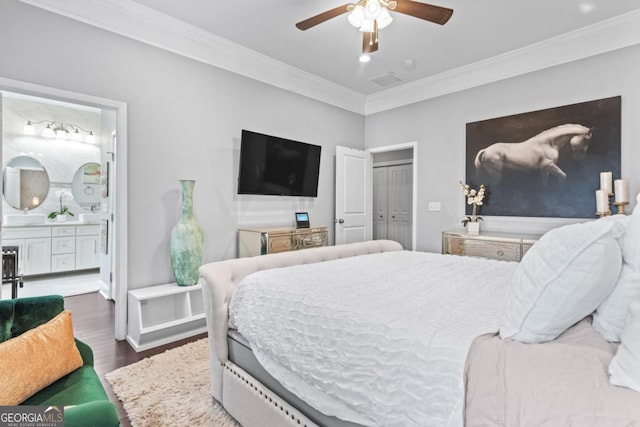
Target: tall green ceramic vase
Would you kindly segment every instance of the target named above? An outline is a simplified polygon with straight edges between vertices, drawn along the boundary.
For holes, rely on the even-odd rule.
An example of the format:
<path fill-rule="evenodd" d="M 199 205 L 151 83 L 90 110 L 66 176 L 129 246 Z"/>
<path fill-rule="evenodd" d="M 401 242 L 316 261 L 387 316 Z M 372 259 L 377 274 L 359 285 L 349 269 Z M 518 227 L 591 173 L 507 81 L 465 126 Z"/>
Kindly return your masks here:
<path fill-rule="evenodd" d="M 204 248 L 204 239 L 202 231 L 198 223 L 193 216 L 193 189 L 195 184 L 195 180 L 180 180 L 182 195 L 182 213 L 180 219 L 171 232 L 170 245 L 170 251 L 172 263 L 172 267 L 177 285 L 182 286 L 188 286 L 197 284 L 199 277 L 199 267 L 201 266 Z"/>

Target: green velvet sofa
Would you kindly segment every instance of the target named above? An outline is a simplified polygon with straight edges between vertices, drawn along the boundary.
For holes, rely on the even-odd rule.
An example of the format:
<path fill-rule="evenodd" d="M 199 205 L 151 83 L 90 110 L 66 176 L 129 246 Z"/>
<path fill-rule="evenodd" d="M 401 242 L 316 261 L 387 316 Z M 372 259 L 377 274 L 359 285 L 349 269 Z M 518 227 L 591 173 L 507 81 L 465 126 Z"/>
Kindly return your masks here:
<path fill-rule="evenodd" d="M 89 427 L 116 426 L 120 424 L 116 407 L 110 402 L 97 374 L 93 367 L 93 352 L 88 345 L 76 339 L 76 344 L 83 360 L 82 366 L 24 401 L 21 405 L 38 405 L 65 406 L 64 413 L 64 423 L 66 427 Z M 63 297 L 56 295 L 42 297 L 22 298 L 0 301 L 0 343 L 13 338 L 52 319 L 64 310 L 64 301 Z M 0 369 L 12 369 L 7 366 L 1 366 Z"/>

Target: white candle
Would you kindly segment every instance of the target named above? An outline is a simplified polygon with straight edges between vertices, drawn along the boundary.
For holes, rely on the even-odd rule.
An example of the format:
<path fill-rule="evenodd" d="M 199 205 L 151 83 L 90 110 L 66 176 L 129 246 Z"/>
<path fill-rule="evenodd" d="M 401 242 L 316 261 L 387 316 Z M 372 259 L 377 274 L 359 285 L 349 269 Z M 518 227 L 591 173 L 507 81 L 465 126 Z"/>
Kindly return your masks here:
<path fill-rule="evenodd" d="M 600 189 L 606 191 L 609 195 L 613 193 L 612 180 L 612 172 L 601 172 L 600 175 Z"/>
<path fill-rule="evenodd" d="M 604 213 L 609 212 L 609 196 L 606 190 L 595 190 L 596 206 L 596 213 Z"/>
<path fill-rule="evenodd" d="M 615 199 L 615 203 L 623 203 L 629 201 L 629 196 L 628 181 L 625 179 L 619 179 L 614 181 Z"/>

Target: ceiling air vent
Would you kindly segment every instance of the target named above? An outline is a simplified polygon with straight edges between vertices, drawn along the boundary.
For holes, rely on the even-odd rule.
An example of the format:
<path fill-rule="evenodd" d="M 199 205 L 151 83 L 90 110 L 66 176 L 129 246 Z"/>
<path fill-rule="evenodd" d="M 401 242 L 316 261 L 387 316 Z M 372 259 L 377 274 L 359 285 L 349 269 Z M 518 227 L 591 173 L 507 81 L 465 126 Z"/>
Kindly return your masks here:
<path fill-rule="evenodd" d="M 403 81 L 403 79 L 399 77 L 392 72 L 390 72 L 370 79 L 368 80 L 382 87 L 386 87 L 397 83 Z"/>

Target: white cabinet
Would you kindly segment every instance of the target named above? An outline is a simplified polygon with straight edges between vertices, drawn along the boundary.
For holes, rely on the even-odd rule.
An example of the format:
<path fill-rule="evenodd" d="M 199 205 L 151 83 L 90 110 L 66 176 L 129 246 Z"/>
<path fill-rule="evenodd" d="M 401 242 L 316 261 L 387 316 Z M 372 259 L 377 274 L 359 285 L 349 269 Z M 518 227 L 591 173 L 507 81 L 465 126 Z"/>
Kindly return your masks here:
<path fill-rule="evenodd" d="M 86 269 L 99 267 L 99 250 L 100 226 L 92 224 L 68 224 L 64 225 L 9 227 L 2 228 L 2 246 L 18 246 L 19 254 L 18 264 L 20 273 L 26 276 Z"/>
<path fill-rule="evenodd" d="M 128 327 L 127 340 L 137 352 L 206 332 L 206 322 L 201 284 L 190 286 L 179 286 L 174 283 L 131 290 L 128 294 Z"/>
<path fill-rule="evenodd" d="M 100 235 L 100 225 L 85 225 L 76 227 L 75 254 L 75 269 L 82 269 L 95 268 L 99 267 Z"/>
<path fill-rule="evenodd" d="M 24 274 L 27 275 L 43 274 L 49 272 L 51 264 L 51 252 L 50 239 L 46 238 L 33 238 L 31 239 L 25 239 L 25 244 L 26 248 L 24 258 Z"/>
<path fill-rule="evenodd" d="M 2 232 L 3 239 L 2 242 L 3 246 L 19 246 L 19 269 L 22 274 L 27 275 L 45 274 L 51 272 L 51 227 L 17 227 L 13 228 L 4 228 Z"/>

